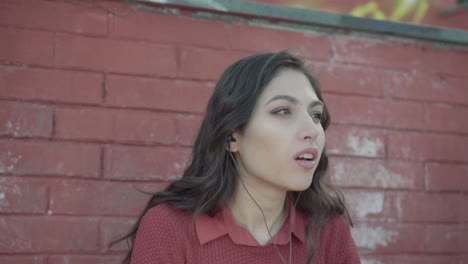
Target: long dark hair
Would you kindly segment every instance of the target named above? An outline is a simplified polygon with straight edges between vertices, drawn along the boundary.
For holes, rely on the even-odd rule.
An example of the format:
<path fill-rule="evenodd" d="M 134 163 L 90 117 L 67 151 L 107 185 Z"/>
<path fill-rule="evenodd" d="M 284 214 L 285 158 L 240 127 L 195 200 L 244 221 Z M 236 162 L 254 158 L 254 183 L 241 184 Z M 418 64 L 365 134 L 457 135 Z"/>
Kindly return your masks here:
<path fill-rule="evenodd" d="M 279 70 L 284 68 L 293 69 L 304 73 L 310 82 L 319 100 L 324 102 L 317 80 L 304 65 L 302 60 L 288 52 L 267 53 L 250 56 L 234 63 L 225 70 L 217 84 L 207 106 L 206 113 L 193 147 L 192 160 L 180 179 L 174 181 L 162 191 L 153 195 L 133 227 L 128 234 L 112 243 L 113 244 L 126 239 L 129 243 L 130 249 L 123 263 L 128 264 L 132 254 L 134 241 L 142 218 L 149 209 L 163 203 L 195 215 L 204 213 L 213 216 L 226 206 L 232 195 L 238 179 L 238 174 L 234 162 L 229 156 L 227 149 L 227 139 L 235 129 L 242 131 L 249 120 L 259 96 L 265 87 L 277 74 Z M 328 156 L 324 149 L 313 177 L 313 182 L 309 188 L 301 192 L 289 192 L 293 199 L 298 199 L 296 207 L 311 217 L 306 227 L 307 240 L 310 248 L 308 262 L 311 262 L 318 247 L 318 242 L 321 229 L 326 220 L 335 215 L 342 215 L 352 224 L 341 193 L 323 180 L 328 166 Z M 325 105 L 324 107 L 321 122 L 325 131 L 330 123 L 330 115 Z"/>

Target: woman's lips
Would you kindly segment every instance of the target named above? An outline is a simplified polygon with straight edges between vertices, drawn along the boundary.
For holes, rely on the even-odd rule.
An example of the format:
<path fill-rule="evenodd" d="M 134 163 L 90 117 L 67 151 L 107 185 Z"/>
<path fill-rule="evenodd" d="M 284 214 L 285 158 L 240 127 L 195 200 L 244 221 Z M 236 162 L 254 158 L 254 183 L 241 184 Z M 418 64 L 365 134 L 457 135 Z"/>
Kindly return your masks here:
<path fill-rule="evenodd" d="M 315 167 L 317 158 L 318 158 L 318 149 L 309 147 L 302 150 L 297 153 L 294 157 L 294 158 L 297 163 L 298 164 L 305 169 L 311 169 Z M 311 159 L 307 158 L 303 158 L 306 157 L 312 157 Z"/>
<path fill-rule="evenodd" d="M 316 163 L 315 160 L 308 160 L 300 159 L 296 159 L 297 164 L 298 164 L 305 169 L 310 169 L 314 168 Z"/>

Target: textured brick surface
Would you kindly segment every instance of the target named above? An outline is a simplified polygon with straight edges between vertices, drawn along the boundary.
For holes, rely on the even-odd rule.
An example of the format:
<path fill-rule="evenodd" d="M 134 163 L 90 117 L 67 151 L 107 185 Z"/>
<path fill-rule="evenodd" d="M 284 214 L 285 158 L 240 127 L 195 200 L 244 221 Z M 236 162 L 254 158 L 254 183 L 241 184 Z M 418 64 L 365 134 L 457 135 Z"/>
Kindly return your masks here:
<path fill-rule="evenodd" d="M 56 217 L 45 216 L 0 216 L 0 232 L 3 236 L 0 236 L 0 253 L 11 253 L 64 252 L 88 252 L 98 249 L 98 221 L 90 218 Z"/>
<path fill-rule="evenodd" d="M 176 125 L 178 137 L 178 142 L 183 145 L 189 146 L 193 145 L 194 142 L 200 128 L 202 122 L 202 118 L 201 116 L 193 115 L 178 115 L 176 118 Z"/>
<path fill-rule="evenodd" d="M 466 88 L 467 78 L 455 77 L 448 75 L 424 73 L 419 73 L 413 74 L 406 72 L 394 72 L 385 80 L 384 85 L 385 93 L 394 98 L 407 99 L 422 101 L 441 102 L 468 105 L 468 91 Z"/>
<path fill-rule="evenodd" d="M 0 97 L 5 98 L 32 100 L 95 104 L 102 102 L 102 83 L 103 79 L 102 74 L 88 73 L 73 71 L 51 70 L 14 67 L 4 67 L 0 66 Z"/>
<path fill-rule="evenodd" d="M 294 50 L 304 57 L 317 60 L 328 60 L 330 52 L 330 47 L 328 37 L 329 36 L 295 31 L 274 29 L 236 24 L 228 25 L 229 40 L 230 44 L 233 49 L 254 52 L 275 52 L 283 50 Z"/>
<path fill-rule="evenodd" d="M 10 264 L 46 264 L 47 262 L 47 257 L 43 256 L 34 256 L 8 255 L 3 255 L 1 256 L 0 257 L 0 261 L 1 263 Z"/>
<path fill-rule="evenodd" d="M 120 38 L 124 38 L 140 40 L 145 40 L 153 42 L 173 44 L 190 45 L 202 47 L 223 48 L 229 45 L 224 23 L 221 21 L 211 20 L 191 19 L 180 16 L 154 14 L 124 10 L 128 13 L 124 16 L 114 16 L 111 20 L 111 36 Z"/>
<path fill-rule="evenodd" d="M 364 252 L 385 253 L 405 253 L 424 252 L 424 244 L 420 242 L 423 241 L 425 237 L 425 229 L 423 226 L 416 224 L 397 224 L 375 223 L 357 223 L 355 228 L 352 231 L 357 247 Z"/>
<path fill-rule="evenodd" d="M 468 137 L 466 136 L 421 133 L 411 132 L 396 132 L 388 135 L 388 143 L 389 147 L 388 151 L 390 158 L 400 158 L 414 160 L 428 160 L 451 161 L 459 161 L 464 162 L 468 161 L 468 149 L 464 146 L 468 146 Z"/>
<path fill-rule="evenodd" d="M 106 104 L 109 105 L 123 107 L 131 107 L 190 112 L 204 112 L 209 98 L 213 90 L 212 85 L 204 82 L 195 82 L 179 80 L 171 80 L 127 77 L 119 76 L 114 75 L 107 78 L 107 89 Z"/>
<path fill-rule="evenodd" d="M 146 183 L 143 187 L 143 184 L 133 184 L 129 183 L 73 180 L 62 180 L 51 183 L 50 196 L 50 210 L 52 214 L 58 214 L 79 215 L 88 216 L 93 215 L 122 216 L 137 216 L 151 196 L 141 191 L 152 193 L 162 190 L 165 184 Z"/>
<path fill-rule="evenodd" d="M 90 177 L 98 177 L 100 172 L 100 150 L 99 146 L 67 143 L 61 143 L 37 142 L 13 140 L 5 140 L 0 140 L 0 148 L 2 151 L 0 154 L 0 173 L 26 174 L 31 175 L 57 175 L 72 176 L 76 175 Z"/>
<path fill-rule="evenodd" d="M 447 73 L 462 76 L 467 76 L 468 74 L 463 68 L 464 62 L 468 57 L 468 52 L 464 49 L 446 49 L 433 47 L 428 44 L 417 44 L 409 42 L 384 41 L 380 40 L 371 40 L 363 38 L 340 37 L 340 36 L 333 39 L 335 47 L 335 58 L 339 61 L 359 64 L 380 66 L 385 68 L 409 70 L 416 69 L 426 71 L 433 73 Z"/>
<path fill-rule="evenodd" d="M 96 38 L 80 37 L 62 34 L 55 37 L 55 61 L 58 66 L 70 68 L 77 68 L 87 70 L 104 71 L 147 75 L 168 76 L 174 76 L 176 68 L 176 51 L 174 47 L 170 46 L 145 43 L 139 42 Z"/>
<path fill-rule="evenodd" d="M 468 201 L 468 73 L 466 66 L 468 51 L 465 47 L 368 33 L 295 24 L 275 18 L 258 18 L 243 14 L 223 14 L 180 6 L 169 8 L 163 4 L 138 4 L 131 1 L 87 1 L 3 0 L 0 6 L 0 264 L 96 264 L 119 263 L 128 250 L 125 241 L 109 248 L 109 243 L 129 231 L 152 193 L 162 190 L 172 181 L 180 178 L 189 162 L 193 143 L 202 122 L 207 103 L 222 72 L 234 61 L 254 53 L 287 49 L 302 55 L 319 80 L 333 123 L 326 133 L 326 144 L 330 160 L 327 179 L 342 190 L 356 226 L 352 231 L 364 264 L 414 263 L 419 264 L 468 263 L 468 212 L 465 208 Z"/>
<path fill-rule="evenodd" d="M 429 104 L 425 106 L 425 117 L 424 115 L 425 126 L 428 130 L 445 132 L 466 133 L 468 132 L 468 122 L 460 122 L 468 116 L 468 106 L 449 106 L 445 104 Z"/>
<path fill-rule="evenodd" d="M 155 113 L 144 111 L 130 111 L 88 108 L 59 108 L 56 114 L 56 136 L 60 138 L 75 139 L 84 139 L 107 140 L 129 142 L 151 143 L 155 142 L 169 144 L 174 143 L 176 139 L 176 135 L 174 118 L 169 114 L 159 113 Z"/>
<path fill-rule="evenodd" d="M 113 146 L 105 148 L 105 165 L 104 174 L 106 178 L 125 179 L 142 179 L 173 180 L 180 177 L 188 161 L 189 149 L 174 148 L 166 147 L 125 147 Z"/>
<path fill-rule="evenodd" d="M 378 157 L 380 158 L 385 157 L 386 148 L 385 143 L 385 133 L 381 130 L 343 125 L 332 125 L 327 131 L 326 137 L 327 141 L 326 145 L 328 153 L 332 154 L 356 156 L 369 157 Z"/>
<path fill-rule="evenodd" d="M 462 220 L 464 209 L 466 205 L 464 201 L 466 201 L 467 197 L 459 194 L 417 193 L 394 193 L 395 204 L 403 221 L 415 221 L 457 223 Z"/>
<path fill-rule="evenodd" d="M 407 189 L 420 190 L 424 188 L 423 165 L 417 162 L 402 161 L 394 160 L 377 160 L 357 158 L 353 158 L 331 157 L 329 174 L 334 183 L 343 187 L 361 187 L 374 188 L 397 189 Z"/>
<path fill-rule="evenodd" d="M 49 258 L 49 263 L 52 264 L 61 264 L 65 263 L 70 264 L 110 264 L 121 263 L 124 257 L 123 255 L 115 256 L 110 256 L 88 255 L 84 256 L 70 255 L 66 255 L 64 256 L 53 256 Z"/>
<path fill-rule="evenodd" d="M 46 105 L 41 105 L 11 102 L 4 102 L 0 101 L 0 135 L 7 135 L 17 137 L 48 137 L 52 134 L 53 116 L 53 108 Z"/>
<path fill-rule="evenodd" d="M 311 66 L 315 71 L 320 81 L 321 89 L 326 92 L 337 92 L 347 94 L 356 95 L 379 96 L 383 94 L 384 88 L 386 86 L 382 86 L 382 83 L 388 80 L 388 74 L 377 69 L 374 69 L 370 67 L 360 67 L 335 64 L 312 64 Z"/>
<path fill-rule="evenodd" d="M 92 8 L 88 5 L 84 4 L 72 4 L 57 2 L 17 0 L 15 3 L 2 2 L 0 10 L 0 24 L 20 27 L 62 31 L 80 34 L 103 35 L 107 33 L 107 13 L 105 10 Z"/>
<path fill-rule="evenodd" d="M 47 206 L 48 199 L 47 195 L 48 191 L 48 187 L 46 181 L 41 181 L 21 178 L 5 177 L 0 176 L 0 213 L 45 213 Z"/>
<path fill-rule="evenodd" d="M 130 220 L 115 218 L 113 219 L 105 219 L 101 220 L 100 224 L 101 238 L 101 244 L 102 242 L 101 248 L 105 249 L 112 252 L 118 251 L 123 252 L 127 252 L 128 248 L 126 241 L 122 241 L 118 243 L 111 246 L 109 244 L 119 238 L 123 237 L 127 231 L 131 229 L 135 223 L 136 220 Z"/>
<path fill-rule="evenodd" d="M 18 63 L 49 66 L 53 65 L 54 53 L 53 33 L 49 32 L 36 31 L 32 30 L 21 30 L 17 29 L 0 27 L 0 35 L 2 39 L 0 43 L 0 61 L 5 61 Z"/>
<path fill-rule="evenodd" d="M 425 164 L 425 172 L 426 188 L 429 190 L 454 191 L 468 191 L 468 165 L 464 164 L 460 164 L 440 163 L 433 162 Z"/>
<path fill-rule="evenodd" d="M 246 52 L 230 51 L 206 49 L 194 48 L 182 48 L 180 56 L 180 68 L 178 73 L 178 77 L 191 79 L 204 80 L 217 80 L 225 69 L 233 62 L 246 56 L 251 53 Z"/>
<path fill-rule="evenodd" d="M 376 98 L 356 97 L 350 96 L 325 94 L 324 98 L 329 108 L 336 123 L 344 123 L 399 128 L 422 129 L 424 122 L 424 109 L 422 103 L 385 100 Z"/>

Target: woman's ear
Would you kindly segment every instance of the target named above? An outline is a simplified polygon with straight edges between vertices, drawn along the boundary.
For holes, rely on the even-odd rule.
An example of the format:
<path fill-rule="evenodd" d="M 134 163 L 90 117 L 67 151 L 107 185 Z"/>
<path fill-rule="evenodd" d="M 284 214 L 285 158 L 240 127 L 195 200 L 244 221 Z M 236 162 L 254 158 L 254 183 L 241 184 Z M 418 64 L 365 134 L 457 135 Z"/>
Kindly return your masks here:
<path fill-rule="evenodd" d="M 228 136 L 228 151 L 234 152 L 238 152 L 239 150 L 239 144 L 238 140 L 239 136 L 239 133 L 235 132 L 232 133 L 232 134 Z"/>

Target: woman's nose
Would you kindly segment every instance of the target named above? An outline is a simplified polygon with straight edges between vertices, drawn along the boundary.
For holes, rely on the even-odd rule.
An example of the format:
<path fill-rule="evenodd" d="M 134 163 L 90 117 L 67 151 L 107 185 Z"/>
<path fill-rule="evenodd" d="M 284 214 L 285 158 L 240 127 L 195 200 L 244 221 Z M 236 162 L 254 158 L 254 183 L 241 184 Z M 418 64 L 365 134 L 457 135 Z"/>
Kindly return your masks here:
<path fill-rule="evenodd" d="M 299 131 L 299 139 L 302 140 L 310 140 L 314 141 L 318 136 L 319 134 L 319 130 L 320 122 L 316 120 L 307 113 L 307 115 L 304 115 L 301 119 L 301 123 Z"/>

